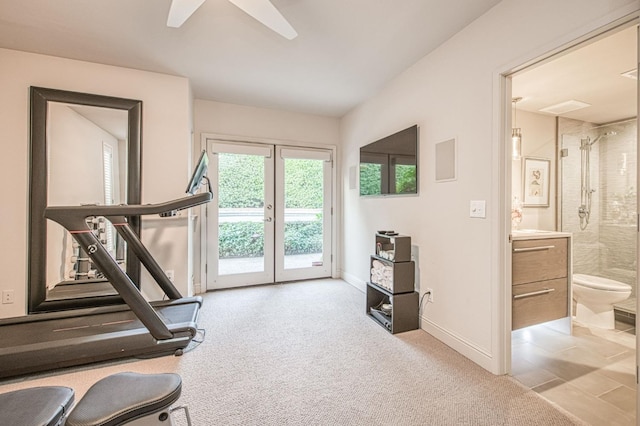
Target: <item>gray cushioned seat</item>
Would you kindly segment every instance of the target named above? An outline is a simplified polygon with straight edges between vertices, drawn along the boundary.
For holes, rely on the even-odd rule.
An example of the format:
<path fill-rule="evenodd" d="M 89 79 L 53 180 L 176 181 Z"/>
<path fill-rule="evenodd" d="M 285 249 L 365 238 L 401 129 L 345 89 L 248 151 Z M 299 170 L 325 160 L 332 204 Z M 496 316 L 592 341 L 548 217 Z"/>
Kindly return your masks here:
<path fill-rule="evenodd" d="M 126 372 L 112 375 L 100 380 L 92 386 L 78 403 L 67 420 L 66 426 L 113 426 L 140 418 L 165 409 L 178 400 L 181 392 L 181 376 L 172 373 L 152 374 L 143 374 Z"/>
<path fill-rule="evenodd" d="M 61 424 L 65 416 L 69 411 L 74 399 L 74 393 L 73 389 L 67 387 L 52 386 L 48 387 L 37 387 L 19 390 L 6 393 L 0 395 L 0 423 L 4 425 L 18 425 L 57 426 Z"/>

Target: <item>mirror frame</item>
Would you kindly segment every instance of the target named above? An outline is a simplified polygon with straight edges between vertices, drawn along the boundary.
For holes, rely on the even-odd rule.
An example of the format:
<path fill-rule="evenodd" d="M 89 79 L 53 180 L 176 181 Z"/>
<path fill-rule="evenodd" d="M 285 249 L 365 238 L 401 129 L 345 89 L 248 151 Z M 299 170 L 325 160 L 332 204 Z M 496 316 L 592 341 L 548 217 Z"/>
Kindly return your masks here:
<path fill-rule="evenodd" d="M 43 214 L 48 202 L 47 123 L 48 101 L 124 110 L 128 112 L 127 184 L 127 204 L 141 204 L 141 151 L 142 101 L 137 100 L 30 86 L 30 114 L 29 227 L 28 300 L 28 313 L 64 310 L 124 303 L 119 295 L 99 296 L 60 300 L 46 300 L 47 293 L 46 282 L 46 255 L 47 221 Z M 126 271 L 136 286 L 140 289 L 140 263 L 131 249 L 127 246 L 127 262 Z M 130 216 L 129 223 L 136 235 L 140 235 L 140 216 Z"/>

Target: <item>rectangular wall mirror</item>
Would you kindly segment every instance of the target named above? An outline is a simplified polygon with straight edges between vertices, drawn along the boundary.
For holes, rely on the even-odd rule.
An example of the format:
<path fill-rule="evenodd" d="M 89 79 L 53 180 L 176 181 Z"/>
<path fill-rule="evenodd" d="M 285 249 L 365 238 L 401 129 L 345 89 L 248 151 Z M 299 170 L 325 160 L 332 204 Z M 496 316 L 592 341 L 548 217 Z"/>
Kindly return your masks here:
<path fill-rule="evenodd" d="M 72 206 L 86 204 L 140 204 L 141 120 L 142 101 L 36 87 L 31 87 L 30 143 L 29 270 L 29 313 L 122 303 L 115 290 L 77 245 L 71 235 L 59 225 L 44 218 L 44 209 L 48 206 Z M 134 254 L 129 250 L 108 221 L 103 218 L 88 218 L 87 224 L 134 282 L 139 286 L 140 265 Z M 128 219 L 135 232 L 139 235 L 140 225 L 138 216 Z"/>

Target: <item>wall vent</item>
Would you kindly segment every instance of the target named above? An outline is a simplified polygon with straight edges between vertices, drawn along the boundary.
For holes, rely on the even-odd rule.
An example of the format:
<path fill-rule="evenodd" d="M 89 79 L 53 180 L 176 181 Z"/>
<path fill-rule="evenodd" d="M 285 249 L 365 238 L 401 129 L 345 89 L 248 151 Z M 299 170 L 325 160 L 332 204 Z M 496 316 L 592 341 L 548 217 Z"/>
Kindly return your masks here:
<path fill-rule="evenodd" d="M 539 110 L 540 112 L 544 112 L 556 115 L 560 115 L 569 112 L 585 108 L 591 106 L 591 104 L 575 100 L 571 100 L 549 106 Z"/>

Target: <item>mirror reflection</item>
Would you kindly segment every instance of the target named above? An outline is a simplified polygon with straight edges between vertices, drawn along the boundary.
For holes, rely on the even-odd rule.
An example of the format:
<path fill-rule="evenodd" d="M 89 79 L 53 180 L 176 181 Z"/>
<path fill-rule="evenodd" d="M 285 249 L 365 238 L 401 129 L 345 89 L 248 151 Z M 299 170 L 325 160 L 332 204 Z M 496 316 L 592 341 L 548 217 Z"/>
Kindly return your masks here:
<path fill-rule="evenodd" d="M 360 152 L 360 196 L 368 196 L 410 194 L 417 194 L 417 173 L 418 127 L 415 125 L 401 131 L 361 147 Z"/>
<path fill-rule="evenodd" d="M 48 177 L 47 206 L 96 204 L 100 205 L 121 204 L 126 203 L 127 137 L 128 111 L 122 110 L 57 102 L 47 102 L 47 163 Z M 47 221 L 47 270 L 46 274 L 47 300 L 116 294 L 115 291 L 67 231 L 55 222 Z M 126 249 L 124 241 L 120 238 L 110 222 L 101 217 L 88 218 L 88 225 L 122 268 L 126 268 Z"/>

